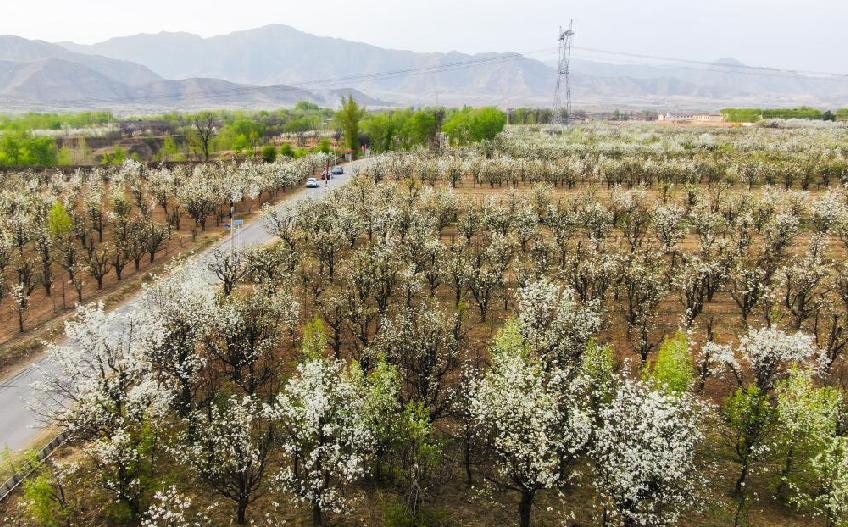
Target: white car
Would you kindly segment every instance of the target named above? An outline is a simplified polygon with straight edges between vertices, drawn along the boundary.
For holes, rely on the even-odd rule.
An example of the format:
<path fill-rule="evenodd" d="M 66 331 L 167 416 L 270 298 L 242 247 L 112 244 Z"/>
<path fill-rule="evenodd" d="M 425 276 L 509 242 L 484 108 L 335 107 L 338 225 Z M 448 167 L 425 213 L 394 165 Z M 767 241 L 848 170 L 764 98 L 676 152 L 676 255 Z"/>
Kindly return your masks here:
<path fill-rule="evenodd" d="M 309 178 L 308 178 L 306 183 L 306 187 L 311 188 L 318 188 L 319 184 L 316 178 L 312 177 L 311 177 Z"/>

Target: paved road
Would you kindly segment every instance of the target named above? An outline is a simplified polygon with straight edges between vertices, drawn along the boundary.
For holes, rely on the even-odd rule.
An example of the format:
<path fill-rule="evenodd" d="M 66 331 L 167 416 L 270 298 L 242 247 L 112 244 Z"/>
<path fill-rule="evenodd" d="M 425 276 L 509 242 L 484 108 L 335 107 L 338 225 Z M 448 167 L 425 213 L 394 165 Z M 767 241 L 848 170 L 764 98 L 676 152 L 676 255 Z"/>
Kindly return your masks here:
<path fill-rule="evenodd" d="M 32 385 L 41 375 L 39 369 L 50 369 L 49 357 L 45 357 L 0 382 L 0 449 L 5 448 L 19 450 L 27 448 L 41 433 L 41 424 L 37 416 L 29 409 L 36 395 Z M 345 166 L 345 174 L 336 176 L 325 186 L 322 180 L 319 188 L 301 190 L 281 202 L 278 207 L 283 209 L 310 197 L 321 198 L 331 190 L 347 183 L 352 175 L 365 160 L 361 160 Z M 238 247 L 245 247 L 262 244 L 272 240 L 272 236 L 265 230 L 262 220 L 257 220 L 243 227 L 234 240 Z M 136 295 L 117 308 L 120 311 L 130 311 L 141 307 L 140 295 Z M 197 259 L 202 263 L 218 247 L 227 247 L 231 242 L 229 236 L 216 245 L 208 249 Z"/>

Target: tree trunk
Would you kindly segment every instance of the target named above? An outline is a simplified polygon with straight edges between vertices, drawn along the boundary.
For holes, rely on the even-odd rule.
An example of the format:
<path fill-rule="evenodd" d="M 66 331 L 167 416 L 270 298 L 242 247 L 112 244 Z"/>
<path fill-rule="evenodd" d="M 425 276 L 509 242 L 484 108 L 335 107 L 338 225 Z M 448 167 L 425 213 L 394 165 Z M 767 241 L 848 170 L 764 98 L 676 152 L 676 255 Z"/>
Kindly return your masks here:
<path fill-rule="evenodd" d="M 320 505 L 318 502 L 313 502 L 312 507 L 312 523 L 314 527 L 320 527 L 324 525 L 323 521 L 323 517 Z"/>
<path fill-rule="evenodd" d="M 247 499 L 242 498 L 238 500 L 237 511 L 237 519 L 236 521 L 237 525 L 246 525 L 247 523 L 246 517 L 246 513 L 248 505 Z"/>
<path fill-rule="evenodd" d="M 778 497 L 785 501 L 788 499 L 789 490 L 788 477 L 792 470 L 794 462 L 794 449 L 791 445 L 788 450 L 783 469 L 781 473 L 781 479 L 777 491 Z"/>
<path fill-rule="evenodd" d="M 473 477 L 471 465 L 471 439 L 468 434 L 465 434 L 463 449 L 463 459 L 466 476 L 466 484 L 468 488 L 471 488 L 473 484 Z"/>
<path fill-rule="evenodd" d="M 520 527 L 529 527 L 530 524 L 532 504 L 534 499 L 534 493 L 526 490 L 522 492 L 519 508 L 519 523 Z"/>
<path fill-rule="evenodd" d="M 739 477 L 735 483 L 734 494 L 737 496 L 743 496 L 744 492 L 744 487 L 747 477 L 749 469 L 749 465 L 747 461 L 742 463 L 742 470 Z"/>

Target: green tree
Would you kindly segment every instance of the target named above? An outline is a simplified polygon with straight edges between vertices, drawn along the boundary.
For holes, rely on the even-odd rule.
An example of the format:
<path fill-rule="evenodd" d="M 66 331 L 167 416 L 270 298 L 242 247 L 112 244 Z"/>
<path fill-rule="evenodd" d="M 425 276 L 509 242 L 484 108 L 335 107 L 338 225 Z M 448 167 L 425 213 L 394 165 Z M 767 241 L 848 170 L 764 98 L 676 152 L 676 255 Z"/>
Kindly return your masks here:
<path fill-rule="evenodd" d="M 426 526 L 433 513 L 423 507 L 432 488 L 436 475 L 443 460 L 441 446 L 434 436 L 433 426 L 430 419 L 430 409 L 422 404 L 410 401 L 404 407 L 400 415 L 396 418 L 391 440 L 392 444 L 390 456 L 392 463 L 394 483 L 398 486 L 405 499 L 403 504 L 393 512 L 397 515 L 398 523 L 413 526 Z"/>
<path fill-rule="evenodd" d="M 298 101 L 295 106 L 295 110 L 304 112 L 315 111 L 320 110 L 320 107 L 315 103 L 308 101 Z"/>
<path fill-rule="evenodd" d="M 28 132 L 11 132 L 0 135 L 0 166 L 55 166 L 58 161 L 58 151 L 55 140 L 49 137 L 36 137 Z"/>
<path fill-rule="evenodd" d="M 594 339 L 590 339 L 587 344 L 580 368 L 582 374 L 587 381 L 585 392 L 591 411 L 591 415 L 596 425 L 600 425 L 600 409 L 611 401 L 615 393 L 617 376 L 616 371 L 615 350 L 609 345 L 602 346 Z"/>
<path fill-rule="evenodd" d="M 284 130 L 288 133 L 300 134 L 306 132 L 317 129 L 319 124 L 317 117 L 313 116 L 302 116 L 291 120 L 284 125 Z"/>
<path fill-rule="evenodd" d="M 262 157 L 264 162 L 268 163 L 272 163 L 276 160 L 277 154 L 277 148 L 273 145 L 265 145 L 262 150 Z"/>
<path fill-rule="evenodd" d="M 397 119 L 394 114 L 387 112 L 378 112 L 370 115 L 362 121 L 362 131 L 367 135 L 370 141 L 370 148 L 375 152 L 381 153 L 393 150 L 395 146 L 396 137 L 398 133 L 397 126 Z"/>
<path fill-rule="evenodd" d="M 842 436 L 830 437 L 821 452 L 813 458 L 810 468 L 811 478 L 815 483 L 815 487 L 810 491 L 803 491 L 791 501 L 799 507 L 812 509 L 813 514 L 817 516 L 824 516 L 826 521 L 826 527 L 840 527 L 848 525 L 848 437 Z"/>
<path fill-rule="evenodd" d="M 290 143 L 283 143 L 279 149 L 279 155 L 285 157 L 292 158 L 296 155 Z"/>
<path fill-rule="evenodd" d="M 221 132 L 216 139 L 217 147 L 222 150 L 234 150 L 238 153 L 248 149 L 255 149 L 264 135 L 266 129 L 264 125 L 252 118 L 242 117 L 224 126 Z"/>
<path fill-rule="evenodd" d="M 779 382 L 775 390 L 777 401 L 776 410 L 778 426 L 779 450 L 783 458 L 783 468 L 780 473 L 778 495 L 785 499 L 789 497 L 790 487 L 798 488 L 801 482 L 796 479 L 796 474 L 808 472 L 808 464 L 823 448 L 827 441 L 837 434 L 839 413 L 842 400 L 840 391 L 832 387 L 817 388 L 814 384 L 811 372 L 795 368 L 788 378 Z"/>
<path fill-rule="evenodd" d="M 443 127 L 444 132 L 454 144 L 464 145 L 485 140 L 492 140 L 503 130 L 506 124 L 506 114 L 497 108 L 487 107 L 475 109 L 466 108 L 452 115 L 445 123 Z"/>
<path fill-rule="evenodd" d="M 73 221 L 62 201 L 57 200 L 51 208 L 48 219 L 48 224 L 51 234 L 58 239 L 63 239 L 72 233 L 73 227 Z"/>
<path fill-rule="evenodd" d="M 767 456 L 770 450 L 769 442 L 773 433 L 775 414 L 767 394 L 754 385 L 744 388 L 740 387 L 726 400 L 723 411 L 726 433 L 740 467 L 740 473 L 735 483 L 734 492 L 738 499 L 736 518 L 737 525 L 746 505 L 748 494 L 746 487 L 753 464 Z"/>
<path fill-rule="evenodd" d="M 69 525 L 71 511 L 66 497 L 64 484 L 52 468 L 47 467 L 33 456 L 33 464 L 38 467 L 39 473 L 34 477 L 26 481 L 23 486 L 26 509 L 33 520 L 43 527 L 57 527 Z"/>
<path fill-rule="evenodd" d="M 68 146 L 69 145 L 64 145 L 59 151 L 57 161 L 58 165 L 62 166 L 66 166 L 73 165 L 75 156 L 73 149 Z"/>
<path fill-rule="evenodd" d="M 213 139 L 215 135 L 217 123 L 217 118 L 215 114 L 211 112 L 201 112 L 193 117 L 188 127 L 188 133 L 189 143 L 193 149 L 197 152 L 203 161 L 208 161 L 213 147 Z"/>
<path fill-rule="evenodd" d="M 410 139 L 410 142 L 415 145 L 427 145 L 436 135 L 438 131 L 438 121 L 435 112 L 427 110 L 415 112 L 411 115 L 406 124 L 406 132 Z"/>
<path fill-rule="evenodd" d="M 336 114 L 335 118 L 338 125 L 343 131 L 346 146 L 352 151 L 354 157 L 356 157 L 359 150 L 360 142 L 359 138 L 360 122 L 364 117 L 366 113 L 364 108 L 359 105 L 351 95 L 346 98 L 343 97 L 341 101 L 341 108 Z"/>
<path fill-rule="evenodd" d="M 118 146 L 111 152 L 105 152 L 100 162 L 105 165 L 122 165 L 127 158 L 127 152 L 125 148 Z"/>
<path fill-rule="evenodd" d="M 656 389 L 665 391 L 669 393 L 682 393 L 690 390 L 694 379 L 694 367 L 688 339 L 684 332 L 678 331 L 672 338 L 666 337 L 661 346 L 653 363 L 644 371 L 643 378 Z"/>
<path fill-rule="evenodd" d="M 160 158 L 164 161 L 169 161 L 173 160 L 178 156 L 179 152 L 179 148 L 174 138 L 169 133 L 165 135 L 162 148 L 159 153 Z"/>
<path fill-rule="evenodd" d="M 91 152 L 87 145 L 85 136 L 79 136 L 76 140 L 75 146 L 69 141 L 65 141 L 62 147 L 59 151 L 58 156 L 57 163 L 61 166 L 75 165 L 84 164 L 90 161 L 90 156 Z"/>
<path fill-rule="evenodd" d="M 302 352 L 305 358 L 311 360 L 322 358 L 328 347 L 329 341 L 327 335 L 326 325 L 321 318 L 317 317 L 304 326 L 302 342 Z"/>
<path fill-rule="evenodd" d="M 332 144 L 328 138 L 324 138 L 320 140 L 317 150 L 322 153 L 330 153 L 332 150 Z"/>
<path fill-rule="evenodd" d="M 762 117 L 762 110 L 755 108 L 726 108 L 721 110 L 721 113 L 727 121 L 735 123 L 751 123 L 759 121 Z"/>

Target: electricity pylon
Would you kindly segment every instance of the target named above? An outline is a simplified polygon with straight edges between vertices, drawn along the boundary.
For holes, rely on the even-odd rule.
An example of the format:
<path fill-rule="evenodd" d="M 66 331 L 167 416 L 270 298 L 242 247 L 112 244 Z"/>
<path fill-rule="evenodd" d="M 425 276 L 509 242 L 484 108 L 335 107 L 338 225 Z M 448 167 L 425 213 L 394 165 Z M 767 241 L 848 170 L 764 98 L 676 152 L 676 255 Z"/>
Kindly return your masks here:
<path fill-rule="evenodd" d="M 569 24 L 568 29 L 564 30 L 560 26 L 558 44 L 559 53 L 557 83 L 554 99 L 553 110 L 553 117 L 552 122 L 557 127 L 561 127 L 566 126 L 572 115 L 571 89 L 570 84 L 570 59 L 574 36 L 573 23 L 572 19 Z"/>

